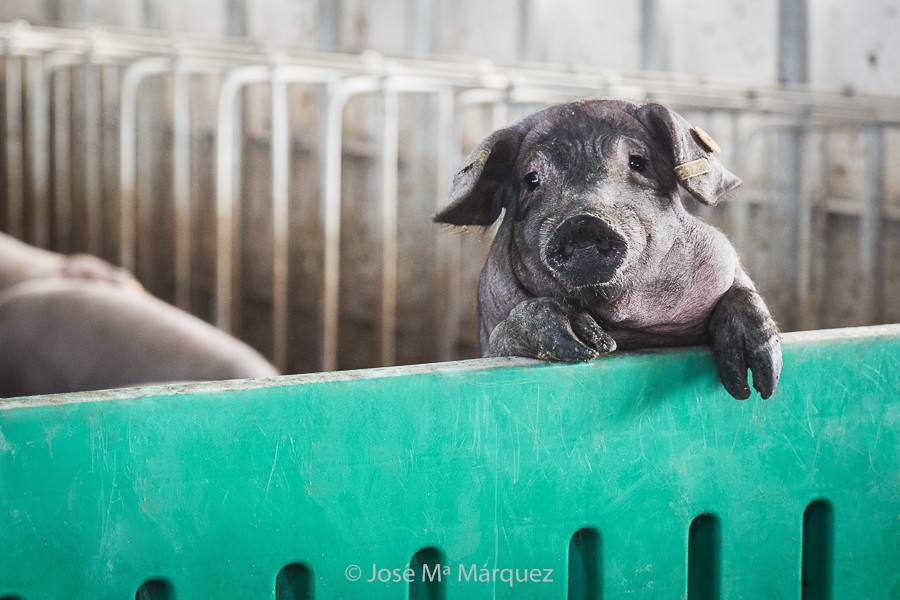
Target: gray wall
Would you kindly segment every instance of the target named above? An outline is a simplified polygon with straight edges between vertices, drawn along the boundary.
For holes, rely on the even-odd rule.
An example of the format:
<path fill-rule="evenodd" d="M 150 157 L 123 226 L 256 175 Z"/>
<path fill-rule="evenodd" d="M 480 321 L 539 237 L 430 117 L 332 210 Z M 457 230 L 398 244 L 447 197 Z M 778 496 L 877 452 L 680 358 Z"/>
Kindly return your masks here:
<path fill-rule="evenodd" d="M 624 2 L 620 0 L 74 0 L 5 0 L 0 7 L 0 20 L 26 19 L 33 23 L 60 26 L 92 26 L 159 29 L 179 34 L 218 36 L 244 34 L 253 39 L 305 49 L 332 48 L 354 53 L 369 49 L 389 55 L 429 53 L 473 57 L 505 62 L 522 58 L 563 63 L 585 64 L 626 71 L 647 67 L 760 84 L 777 82 L 779 0 L 648 0 Z M 809 0 L 809 82 L 815 87 L 832 90 L 852 89 L 858 93 L 900 95 L 900 0 Z M 655 31 L 654 40 L 643 40 L 642 30 Z"/>

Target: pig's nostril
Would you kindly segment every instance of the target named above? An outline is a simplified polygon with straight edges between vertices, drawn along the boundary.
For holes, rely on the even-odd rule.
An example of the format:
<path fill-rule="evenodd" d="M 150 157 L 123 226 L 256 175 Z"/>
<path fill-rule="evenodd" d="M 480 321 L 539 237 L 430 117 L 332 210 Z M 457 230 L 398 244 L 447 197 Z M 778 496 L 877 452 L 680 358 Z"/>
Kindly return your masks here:
<path fill-rule="evenodd" d="M 565 220 L 556 229 L 547 246 L 548 265 L 555 271 L 566 277 L 577 281 L 579 285 L 606 281 L 612 278 L 624 260 L 627 244 L 624 238 L 608 222 L 591 215 L 579 215 Z"/>

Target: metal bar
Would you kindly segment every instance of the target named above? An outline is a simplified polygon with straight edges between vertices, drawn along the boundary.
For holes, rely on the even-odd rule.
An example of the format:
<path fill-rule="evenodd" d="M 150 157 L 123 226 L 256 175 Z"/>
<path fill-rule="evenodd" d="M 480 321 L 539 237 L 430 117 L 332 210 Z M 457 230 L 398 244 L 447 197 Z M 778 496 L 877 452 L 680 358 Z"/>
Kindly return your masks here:
<path fill-rule="evenodd" d="M 795 304 L 798 308 L 795 327 L 801 329 L 814 329 L 816 325 L 811 309 L 814 299 L 812 295 L 812 230 L 812 193 L 810 179 L 810 134 L 808 129 L 802 127 L 799 131 L 799 138 L 796 142 L 798 150 L 797 156 L 798 168 L 794 175 L 796 182 L 796 244 L 796 270 L 794 282 Z"/>
<path fill-rule="evenodd" d="M 237 68 L 229 73 L 220 89 L 217 116 L 216 155 L 216 291 L 214 319 L 217 326 L 228 333 L 231 329 L 234 258 L 234 224 L 236 209 L 235 178 L 237 161 L 241 159 L 234 149 L 235 143 L 236 121 L 241 117 L 236 107 L 238 94 L 245 83 L 257 78 L 265 78 L 269 73 L 259 74 L 259 68 L 253 67 Z"/>
<path fill-rule="evenodd" d="M 862 284 L 858 288 L 862 324 L 880 324 L 883 314 L 883 305 L 880 282 L 882 276 L 881 251 L 882 215 L 884 200 L 884 175 L 885 157 L 883 129 L 874 125 L 862 128 L 862 186 L 860 191 L 859 252 L 859 270 Z"/>
<path fill-rule="evenodd" d="M 21 239 L 24 234 L 24 196 L 23 192 L 24 180 L 23 134 L 22 87 L 22 59 L 13 54 L 14 48 L 7 46 L 5 60 L 5 95 L 7 163 L 7 230 L 13 236 Z"/>
<path fill-rule="evenodd" d="M 238 196 L 235 192 L 235 178 L 240 171 L 240 152 L 235 152 L 236 134 L 239 130 L 240 114 L 237 108 L 238 94 L 246 85 L 269 82 L 272 77 L 270 66 L 258 66 L 237 67 L 228 73 L 219 92 L 217 119 L 216 152 L 216 209 L 217 213 L 216 230 L 216 281 L 215 320 L 217 326 L 226 331 L 230 331 L 233 299 L 235 243 L 235 222 L 238 216 L 237 207 Z M 279 67 L 279 77 L 285 81 L 320 82 L 333 75 L 316 68 L 308 68 L 294 65 Z M 338 147 L 338 162 L 340 158 L 340 147 Z M 338 219 L 340 213 L 338 203 Z"/>
<path fill-rule="evenodd" d="M 739 195 L 726 205 L 730 224 L 730 236 L 732 241 L 740 254 L 745 248 L 747 236 L 748 206 L 747 200 Z M 746 157 L 741 125 L 742 121 L 738 112 L 732 112 L 730 116 L 731 126 L 730 134 L 731 138 L 731 158 L 735 173 L 740 177 L 746 171 Z"/>
<path fill-rule="evenodd" d="M 94 61 L 93 50 L 85 54 L 82 68 L 83 86 L 80 95 L 84 119 L 83 157 L 84 163 L 84 204 L 87 212 L 86 219 L 87 247 L 90 252 L 97 255 L 102 254 L 103 217 L 101 188 L 100 184 L 101 170 L 100 160 L 101 156 L 100 131 L 101 121 L 101 106 L 99 88 L 101 81 Z"/>
<path fill-rule="evenodd" d="M 481 86 L 487 72 L 502 73 L 515 79 L 521 85 L 561 91 L 561 95 L 596 95 L 611 86 L 622 86 L 651 91 L 656 97 L 664 97 L 671 103 L 716 109 L 763 111 L 788 115 L 810 114 L 844 122 L 850 120 L 900 122 L 900 112 L 895 101 L 888 97 L 847 96 L 840 93 L 827 93 L 795 86 L 751 87 L 702 79 L 698 76 L 655 73 L 624 75 L 605 69 L 576 65 L 564 70 L 505 66 L 487 68 L 483 62 L 424 61 L 419 59 L 392 59 L 389 64 L 390 75 L 415 74 L 439 79 L 445 84 L 464 88 Z M 170 54 L 174 48 L 173 41 L 166 37 L 31 27 L 23 31 L 14 25 L 0 24 L 0 40 L 15 36 L 19 46 L 29 49 L 58 49 L 62 51 L 83 52 L 92 38 L 103 41 L 95 50 L 96 60 L 130 61 L 148 54 Z M 227 42 L 192 41 L 185 54 L 191 57 L 222 61 L 226 65 L 263 63 L 271 48 L 245 42 Z M 289 59 L 291 63 L 332 69 L 348 76 L 371 73 L 372 66 L 365 56 L 294 52 Z M 335 16 L 338 10 L 335 2 L 321 0 L 321 13 Z M 785 35 L 785 45 L 793 44 L 796 36 Z M 336 17 L 328 20 L 332 28 L 338 22 Z"/>
<path fill-rule="evenodd" d="M 272 166 L 273 268 L 273 362 L 282 373 L 286 370 L 288 362 L 289 321 L 288 317 L 289 285 L 289 184 L 290 162 L 290 127 L 288 101 L 288 87 L 278 64 L 274 62 L 271 73 L 272 125 L 271 140 Z"/>
<path fill-rule="evenodd" d="M 120 263 L 125 269 L 133 271 L 136 265 L 137 219 L 137 114 L 138 92 L 140 85 L 146 78 L 167 73 L 171 67 L 171 59 L 162 57 L 144 59 L 129 66 L 122 78 L 120 102 L 119 173 L 120 194 L 119 198 L 120 212 Z"/>
<path fill-rule="evenodd" d="M 803 271 L 801 243 L 801 212 L 809 205 L 803 197 L 803 171 L 806 167 L 806 134 L 799 126 L 778 135 L 777 178 L 780 194 L 780 202 L 773 207 L 774 227 L 771 231 L 777 232 L 773 240 L 775 247 L 771 256 L 777 260 L 773 266 L 777 279 L 782 283 L 775 288 L 775 294 L 781 307 L 781 326 L 791 329 L 797 328 L 802 318 L 796 295 Z"/>
<path fill-rule="evenodd" d="M 328 84 L 326 92 L 326 111 L 324 135 L 322 182 L 323 238 L 324 242 L 322 314 L 322 333 L 320 363 L 320 371 L 332 371 L 337 369 L 340 275 L 341 178 L 342 142 L 344 100 L 340 92 L 340 81 L 334 80 Z"/>
<path fill-rule="evenodd" d="M 808 166 L 808 135 L 804 126 L 808 118 L 801 113 L 801 126 L 780 136 L 779 153 L 779 183 L 785 191 L 784 200 L 777 211 L 779 227 L 776 239 L 780 241 L 780 247 L 775 254 L 778 258 L 777 273 L 781 282 L 793 282 L 794 288 L 789 291 L 789 286 L 777 286 L 781 291 L 782 323 L 788 328 L 797 328 L 804 320 L 804 309 L 802 302 L 808 300 L 809 283 L 808 268 L 809 251 L 803 245 L 808 243 L 809 223 L 809 202 L 805 171 Z M 778 73 L 780 81 L 791 84 L 799 84 L 808 82 L 808 19 L 807 0 L 779 0 L 778 59 Z M 802 297 L 801 306 L 796 302 Z"/>
<path fill-rule="evenodd" d="M 381 318 L 381 366 L 390 366 L 396 364 L 396 352 L 398 277 L 398 182 L 399 138 L 399 104 L 397 92 L 390 87 L 390 80 L 386 80 L 382 95 L 382 149 L 381 153 L 382 167 L 382 295 Z"/>
<path fill-rule="evenodd" d="M 324 230 L 324 265 L 322 343 L 320 365 L 322 371 L 336 371 L 338 364 L 338 340 L 340 289 L 341 183 L 343 114 L 346 103 L 352 96 L 378 91 L 379 81 L 369 77 L 355 77 L 343 80 L 336 78 L 328 82 L 323 151 L 322 205 Z"/>
<path fill-rule="evenodd" d="M 61 53 L 52 51 L 43 56 L 44 87 L 47 94 L 46 107 L 48 123 L 52 121 L 52 126 L 47 133 L 47 155 L 49 162 L 47 166 L 47 176 L 48 212 L 52 203 L 53 222 L 51 235 L 51 224 L 47 224 L 48 236 L 53 238 L 55 248 L 63 252 L 72 251 L 71 238 L 71 155 L 70 140 L 71 118 L 71 99 L 70 74 L 67 69 L 81 64 L 81 55 L 76 53 Z"/>
<path fill-rule="evenodd" d="M 443 94 L 441 109 L 442 130 L 446 141 L 442 146 L 446 149 L 445 163 L 442 171 L 445 175 L 443 187 L 439 189 L 437 208 L 441 208 L 450 194 L 450 182 L 463 157 L 459 137 L 462 127 L 462 115 L 465 110 L 480 106 L 489 106 L 491 110 L 491 127 L 495 129 L 505 126 L 509 119 L 509 90 L 504 81 L 494 81 L 498 88 L 465 90 L 456 95 L 455 102 L 452 94 Z M 439 355 L 442 360 L 453 360 L 459 357 L 462 313 L 461 285 L 462 265 L 460 236 L 443 234 L 440 238 L 438 272 L 444 284 L 441 289 L 443 315 L 440 321 L 443 325 Z"/>
<path fill-rule="evenodd" d="M 191 162 L 190 145 L 191 141 L 190 110 L 191 101 L 189 76 L 185 71 L 183 61 L 176 56 L 173 60 L 172 101 L 172 190 L 175 213 L 174 231 L 175 243 L 175 304 L 184 310 L 189 311 L 191 302 L 191 285 L 192 235 L 193 223 L 191 195 Z"/>
<path fill-rule="evenodd" d="M 29 114 L 31 161 L 31 186 L 33 198 L 32 242 L 38 246 L 44 248 L 48 247 L 50 240 L 49 173 L 50 154 L 49 149 L 49 126 L 50 118 L 48 84 L 44 60 L 31 60 L 26 62 L 31 103 Z"/>
<path fill-rule="evenodd" d="M 55 240 L 57 249 L 68 253 L 72 248 L 71 238 L 72 214 L 71 183 L 71 86 L 69 71 L 60 70 L 53 74 L 53 148 L 54 208 Z"/>
<path fill-rule="evenodd" d="M 830 187 L 828 174 L 830 166 L 830 161 L 827 131 L 818 131 L 818 162 L 816 166 L 816 172 L 810 174 L 811 181 L 819 181 L 818 192 L 813 200 L 812 211 L 811 233 L 813 244 L 811 251 L 811 292 L 812 304 L 806 310 L 810 315 L 814 327 L 819 328 L 826 326 L 824 319 L 825 294 L 827 277 L 827 250 L 828 246 L 827 235 L 829 210 L 828 201 Z"/>
<path fill-rule="evenodd" d="M 455 327 L 451 324 L 448 299 L 453 292 L 446 284 L 452 267 L 451 262 L 452 246 L 459 243 L 458 237 L 449 235 L 445 231 L 436 228 L 436 272 L 435 321 L 438 325 L 438 359 L 444 361 L 451 360 L 456 357 L 455 347 L 457 347 L 459 324 L 455 322 Z M 438 95 L 437 118 L 437 152 L 435 157 L 437 177 L 436 193 L 434 211 L 440 210 L 450 195 L 450 186 L 455 166 L 452 162 L 454 155 L 458 153 L 458 142 L 454 134 L 454 97 L 452 92 L 448 90 Z"/>

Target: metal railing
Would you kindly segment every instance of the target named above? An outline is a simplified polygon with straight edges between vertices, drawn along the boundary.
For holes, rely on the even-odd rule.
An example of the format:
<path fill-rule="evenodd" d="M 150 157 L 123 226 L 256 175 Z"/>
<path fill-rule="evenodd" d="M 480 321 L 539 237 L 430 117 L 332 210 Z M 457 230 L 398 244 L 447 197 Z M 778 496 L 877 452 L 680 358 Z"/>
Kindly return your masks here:
<path fill-rule="evenodd" d="M 174 39 L 128 33 L 52 29 L 0 23 L 5 145 L 0 224 L 10 233 L 44 247 L 94 252 L 132 269 L 156 293 L 261 346 L 280 368 L 295 371 L 454 358 L 471 354 L 474 340 L 472 289 L 487 243 L 482 235 L 461 240 L 435 228 L 427 217 L 447 199 L 450 178 L 464 151 L 490 131 L 545 104 L 589 95 L 664 101 L 726 141 L 724 160 L 746 180 L 746 189 L 721 210 L 696 209 L 731 235 L 785 328 L 877 323 L 900 316 L 881 299 L 897 285 L 883 282 L 886 249 L 900 234 L 900 192 L 886 183 L 886 154 L 897 146 L 900 100 L 819 92 L 800 88 L 747 87 L 675 75 L 621 74 L 587 67 L 498 66 L 490 63 L 388 58 L 373 54 L 294 53 L 248 43 Z M 852 249 L 859 311 L 845 322 L 822 306 L 832 294 L 827 280 L 828 248 Z M 348 252 L 367 255 L 366 278 L 374 284 L 348 290 Z M 354 318 L 344 305 L 378 286 L 377 306 Z M 858 166 L 833 148 L 842 135 L 861 143 Z M 839 225 L 844 240 L 830 246 L 832 216 L 850 213 L 856 223 Z M 371 256 L 346 225 L 350 222 L 378 245 L 380 257 Z M 367 338 L 342 342 L 341 328 L 355 319 Z M 413 269 L 432 278 L 419 293 L 407 294 Z M 292 179 L 304 168 L 317 171 L 316 183 L 299 188 Z M 360 197 L 353 206 L 373 207 L 369 223 L 347 206 L 350 197 Z M 296 262 L 320 258 L 298 285 Z M 409 294 L 420 325 L 404 327 Z M 317 306 L 299 307 L 298 289 L 307 290 Z M 269 177 L 258 177 L 256 161 L 265 154 Z M 420 240 L 421 254 L 403 248 L 404 238 Z M 298 198 L 307 194 L 319 209 L 310 212 Z M 267 328 L 258 323 L 259 305 L 270 315 Z M 293 222 L 312 232 L 304 238 L 289 228 Z M 300 330 L 316 349 L 296 343 Z M 356 346 L 356 357 L 343 356 L 347 346 Z M 157 257 L 165 245 L 167 260 L 140 259 Z"/>

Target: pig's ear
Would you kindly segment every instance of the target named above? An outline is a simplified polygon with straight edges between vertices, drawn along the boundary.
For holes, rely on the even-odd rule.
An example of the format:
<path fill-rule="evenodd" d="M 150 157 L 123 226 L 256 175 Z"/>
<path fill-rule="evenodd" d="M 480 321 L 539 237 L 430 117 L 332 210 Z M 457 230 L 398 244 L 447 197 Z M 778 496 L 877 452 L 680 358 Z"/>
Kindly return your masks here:
<path fill-rule="evenodd" d="M 675 175 L 680 185 L 699 201 L 708 205 L 715 205 L 722 195 L 742 184 L 741 179 L 726 169 L 715 155 L 721 150 L 718 145 L 708 134 L 698 127 L 693 127 L 682 117 L 661 104 L 649 103 L 638 108 L 638 117 L 650 130 L 654 137 L 660 141 L 671 150 Z"/>
<path fill-rule="evenodd" d="M 455 225 L 466 225 L 489 226 L 500 216 L 502 209 L 508 206 L 514 192 L 511 184 L 515 159 L 523 134 L 513 126 L 495 132 L 478 145 L 465 159 L 461 168 L 454 177 L 450 193 L 450 204 L 435 215 L 434 220 L 439 223 Z"/>

